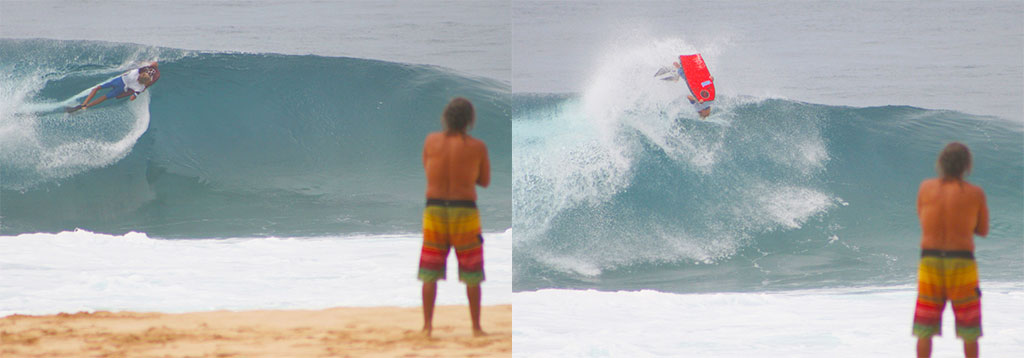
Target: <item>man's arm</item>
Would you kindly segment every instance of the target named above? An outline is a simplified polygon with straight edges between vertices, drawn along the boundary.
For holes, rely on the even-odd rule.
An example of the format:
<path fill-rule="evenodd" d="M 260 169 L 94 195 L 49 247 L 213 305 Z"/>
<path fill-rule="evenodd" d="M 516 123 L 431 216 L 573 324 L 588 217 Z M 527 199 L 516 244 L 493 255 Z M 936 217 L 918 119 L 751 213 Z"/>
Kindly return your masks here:
<path fill-rule="evenodd" d="M 922 197 L 924 193 L 925 187 L 927 181 L 923 181 L 919 187 L 919 190 L 916 203 L 916 209 L 917 215 L 920 220 L 922 205 Z"/>
<path fill-rule="evenodd" d="M 482 152 L 482 156 L 480 164 L 480 170 L 477 181 L 478 185 L 485 188 L 489 185 L 490 181 L 490 167 L 488 155 L 486 145 L 481 141 L 480 143 Z"/>
<path fill-rule="evenodd" d="M 147 85 L 142 91 L 134 92 L 136 91 L 132 90 L 132 94 L 130 96 L 130 101 L 134 101 L 138 95 L 139 95 L 143 92 L 149 87 Z"/>
<path fill-rule="evenodd" d="M 978 187 L 979 201 L 979 208 L 976 228 L 975 229 L 975 234 L 984 237 L 988 235 L 989 229 L 989 215 L 987 206 L 986 199 L 984 192 Z"/>
<path fill-rule="evenodd" d="M 147 90 L 149 86 L 148 85 L 144 87 L 142 91 L 135 92 L 134 90 L 131 96 L 130 100 L 133 101 L 137 98 L 136 97 Z"/>

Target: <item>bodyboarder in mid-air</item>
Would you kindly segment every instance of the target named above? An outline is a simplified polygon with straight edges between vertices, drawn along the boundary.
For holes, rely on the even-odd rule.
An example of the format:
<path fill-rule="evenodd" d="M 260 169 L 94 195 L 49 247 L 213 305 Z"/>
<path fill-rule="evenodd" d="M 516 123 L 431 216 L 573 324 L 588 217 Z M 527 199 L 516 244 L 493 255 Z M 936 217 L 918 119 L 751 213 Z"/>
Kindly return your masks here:
<path fill-rule="evenodd" d="M 711 111 L 711 103 L 714 101 L 703 101 L 694 97 L 692 94 L 688 94 L 687 97 L 691 104 L 694 105 L 694 108 L 700 116 L 703 119 L 709 116 Z M 673 64 L 679 77 L 676 78 L 677 82 L 679 78 L 685 78 L 685 74 L 683 69 L 679 62 L 674 62 Z M 711 81 L 714 82 L 714 77 L 711 77 Z"/>

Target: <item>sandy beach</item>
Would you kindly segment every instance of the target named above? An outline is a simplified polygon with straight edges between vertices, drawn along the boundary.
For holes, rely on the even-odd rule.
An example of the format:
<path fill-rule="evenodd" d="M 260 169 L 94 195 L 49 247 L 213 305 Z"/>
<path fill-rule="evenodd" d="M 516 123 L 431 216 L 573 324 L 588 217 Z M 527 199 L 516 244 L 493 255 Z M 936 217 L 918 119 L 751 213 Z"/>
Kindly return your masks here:
<path fill-rule="evenodd" d="M 11 315 L 0 319 L 0 355 L 6 358 L 25 357 L 352 357 L 503 357 L 512 355 L 512 305 L 483 306 L 482 325 L 489 336 L 473 338 L 466 306 L 438 306 L 435 313 L 433 338 L 427 339 L 420 332 L 423 316 L 419 307 L 334 308 L 323 310 L 288 310 L 230 312 L 226 311 L 175 314 L 123 312 L 66 313 L 43 316 Z"/>

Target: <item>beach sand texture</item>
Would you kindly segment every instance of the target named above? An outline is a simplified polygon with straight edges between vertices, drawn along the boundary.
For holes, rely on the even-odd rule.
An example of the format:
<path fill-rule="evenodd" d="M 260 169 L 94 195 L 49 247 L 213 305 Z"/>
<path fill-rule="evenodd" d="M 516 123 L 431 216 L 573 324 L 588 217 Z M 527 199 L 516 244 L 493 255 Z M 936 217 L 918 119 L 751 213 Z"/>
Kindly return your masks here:
<path fill-rule="evenodd" d="M 501 357 L 512 356 L 512 305 L 483 306 L 482 325 L 489 336 L 473 338 L 467 306 L 438 306 L 435 312 L 433 338 L 428 340 L 421 334 L 422 312 L 419 307 L 334 308 L 323 310 L 278 310 L 233 312 L 223 311 L 177 314 L 122 312 L 67 313 L 43 316 L 14 315 L 0 318 L 0 355 L 5 358 L 28 357 L 219 357 Z"/>

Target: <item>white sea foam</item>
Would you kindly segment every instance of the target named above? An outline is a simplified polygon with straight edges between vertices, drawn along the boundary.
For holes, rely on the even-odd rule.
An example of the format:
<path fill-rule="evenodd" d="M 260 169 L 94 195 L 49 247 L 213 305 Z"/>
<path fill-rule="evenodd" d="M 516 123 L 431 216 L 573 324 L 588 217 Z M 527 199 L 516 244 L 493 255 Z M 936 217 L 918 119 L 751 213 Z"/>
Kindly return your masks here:
<path fill-rule="evenodd" d="M 833 206 L 833 201 L 828 195 L 812 189 L 795 187 L 780 187 L 782 188 L 769 189 L 767 194 L 759 196 L 763 211 L 776 223 L 790 229 L 799 228 L 808 218 Z"/>
<path fill-rule="evenodd" d="M 152 239 L 141 233 L 114 236 L 80 231 L 52 234 L 26 234 L 0 238 L 0 316 L 15 314 L 46 314 L 92 310 L 180 312 L 214 310 L 279 309 L 316 309 L 337 306 L 417 306 L 421 304 L 420 284 L 416 277 L 421 240 L 416 234 L 310 238 L 243 238 L 219 240 L 172 240 Z M 511 302 L 511 243 L 506 233 L 485 234 L 485 266 L 487 281 L 482 285 L 484 304 L 506 304 Z M 449 259 L 448 280 L 439 282 L 437 304 L 466 304 L 464 285 L 458 282 L 454 253 Z"/>
<path fill-rule="evenodd" d="M 672 294 L 653 291 L 611 292 L 568 290 L 547 290 L 514 293 L 514 337 L 517 356 L 524 357 L 885 357 L 913 355 L 916 339 L 910 334 L 916 290 L 910 285 L 894 287 L 868 287 L 761 293 Z M 984 337 L 979 341 L 985 356 L 1008 357 L 1019 355 L 1024 340 L 1024 283 L 982 283 Z M 961 342 L 955 338 L 952 313 L 947 308 L 943 321 L 944 336 L 933 339 L 933 357 L 962 357 Z"/>

